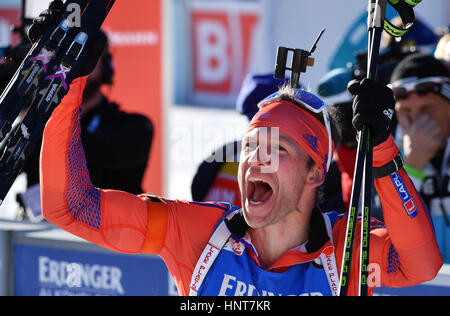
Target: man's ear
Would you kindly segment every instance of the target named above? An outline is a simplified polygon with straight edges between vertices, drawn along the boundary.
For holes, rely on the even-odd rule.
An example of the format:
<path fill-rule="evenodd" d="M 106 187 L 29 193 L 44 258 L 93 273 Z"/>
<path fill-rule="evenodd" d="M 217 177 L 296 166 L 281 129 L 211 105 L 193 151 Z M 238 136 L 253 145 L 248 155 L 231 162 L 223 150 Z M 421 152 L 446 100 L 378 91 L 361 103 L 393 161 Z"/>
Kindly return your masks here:
<path fill-rule="evenodd" d="M 316 164 L 314 164 L 309 170 L 307 175 L 306 177 L 305 184 L 308 185 L 312 187 L 317 187 L 323 184 L 323 183 L 325 179 L 325 175 L 323 169 Z"/>

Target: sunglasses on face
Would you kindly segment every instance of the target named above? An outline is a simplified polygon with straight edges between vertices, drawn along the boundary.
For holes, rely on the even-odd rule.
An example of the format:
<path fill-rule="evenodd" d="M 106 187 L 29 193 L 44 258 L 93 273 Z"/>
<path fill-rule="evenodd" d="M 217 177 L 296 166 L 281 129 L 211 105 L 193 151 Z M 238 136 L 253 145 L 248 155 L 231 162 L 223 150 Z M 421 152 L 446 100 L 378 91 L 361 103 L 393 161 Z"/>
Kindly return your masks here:
<path fill-rule="evenodd" d="M 332 151 L 332 140 L 331 125 L 329 116 L 326 104 L 319 98 L 313 94 L 306 91 L 298 89 L 293 89 L 294 97 L 298 104 L 311 112 L 318 114 L 322 113 L 325 126 L 327 131 L 328 137 L 328 151 L 326 171 L 328 171 L 331 163 Z M 259 103 L 258 106 L 260 108 L 272 102 L 279 97 L 279 91 L 270 95 Z"/>
<path fill-rule="evenodd" d="M 450 89 L 449 78 L 443 77 L 431 77 L 419 79 L 413 77 L 396 81 L 390 85 L 393 91 L 395 98 L 399 100 L 407 98 L 410 92 L 414 92 L 421 96 L 422 96 L 428 93 L 434 93 L 442 96 L 448 100 L 450 100 Z"/>

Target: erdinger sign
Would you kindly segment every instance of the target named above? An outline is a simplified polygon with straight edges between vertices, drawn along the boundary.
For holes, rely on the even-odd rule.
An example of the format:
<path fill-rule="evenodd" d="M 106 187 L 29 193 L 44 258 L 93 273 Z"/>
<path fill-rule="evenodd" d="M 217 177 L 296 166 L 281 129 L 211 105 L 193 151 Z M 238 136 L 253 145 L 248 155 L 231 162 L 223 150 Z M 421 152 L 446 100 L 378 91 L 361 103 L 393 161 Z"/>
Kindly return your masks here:
<path fill-rule="evenodd" d="M 259 6 L 236 2 L 209 2 L 200 1 L 191 3 L 190 11 L 193 75 L 193 91 L 195 95 L 215 95 L 232 97 L 238 94 L 241 83 L 249 68 L 255 34 L 260 21 L 260 11 Z"/>

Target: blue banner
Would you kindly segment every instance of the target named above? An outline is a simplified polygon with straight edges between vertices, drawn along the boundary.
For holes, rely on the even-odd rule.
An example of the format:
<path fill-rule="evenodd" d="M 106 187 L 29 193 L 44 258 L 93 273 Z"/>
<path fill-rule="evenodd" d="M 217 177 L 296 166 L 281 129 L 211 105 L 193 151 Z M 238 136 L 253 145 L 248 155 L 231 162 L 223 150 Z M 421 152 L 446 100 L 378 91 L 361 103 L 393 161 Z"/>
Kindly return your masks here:
<path fill-rule="evenodd" d="M 177 295 L 175 286 L 163 261 L 155 256 L 127 255 L 111 252 L 99 252 L 74 250 L 66 248 L 59 248 L 39 246 L 24 244 L 14 244 L 14 296 L 160 296 Z M 450 296 L 450 276 L 447 272 L 437 276 L 435 280 L 412 287 L 398 288 L 376 288 L 373 295 L 426 296 Z"/>
<path fill-rule="evenodd" d="M 99 252 L 46 247 L 22 244 L 14 244 L 14 295 L 19 296 L 147 296 L 167 296 L 172 289 L 168 271 L 163 261 L 155 256 L 127 255 L 115 253 Z"/>

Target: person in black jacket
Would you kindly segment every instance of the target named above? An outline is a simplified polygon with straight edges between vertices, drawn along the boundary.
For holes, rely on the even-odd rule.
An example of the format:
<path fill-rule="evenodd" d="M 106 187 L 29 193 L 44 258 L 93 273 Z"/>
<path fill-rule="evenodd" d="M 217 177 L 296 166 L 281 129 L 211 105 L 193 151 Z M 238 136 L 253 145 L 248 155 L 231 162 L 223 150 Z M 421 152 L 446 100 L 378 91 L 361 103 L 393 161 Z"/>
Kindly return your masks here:
<path fill-rule="evenodd" d="M 118 104 L 109 101 L 103 94 L 101 90 L 101 86 L 112 84 L 114 72 L 112 57 L 107 47 L 94 71 L 89 75 L 83 95 L 81 126 L 82 141 L 92 182 L 95 186 L 126 191 L 135 194 L 144 193 L 141 184 L 149 157 L 153 136 L 153 125 L 149 118 L 140 114 L 124 112 L 120 108 Z"/>
<path fill-rule="evenodd" d="M 92 181 L 95 186 L 126 191 L 135 194 L 144 193 L 141 184 L 148 161 L 153 137 L 153 124 L 145 115 L 124 112 L 117 104 L 108 100 L 101 91 L 102 86 L 113 84 L 114 69 L 112 57 L 106 45 L 105 50 L 93 72 L 89 75 L 83 95 L 81 127 L 82 140 Z M 24 168 L 28 179 L 28 188 L 39 182 L 39 159 L 40 143 L 35 150 L 36 155 L 30 159 Z"/>
<path fill-rule="evenodd" d="M 396 100 L 395 109 L 401 132 L 397 134 L 399 146 L 403 150 L 404 167 L 431 213 L 438 243 L 445 262 L 450 263 L 450 246 L 449 242 L 450 222 L 450 72 L 444 63 L 427 53 L 415 53 L 402 60 L 393 71 L 391 78 L 391 84 Z"/>

